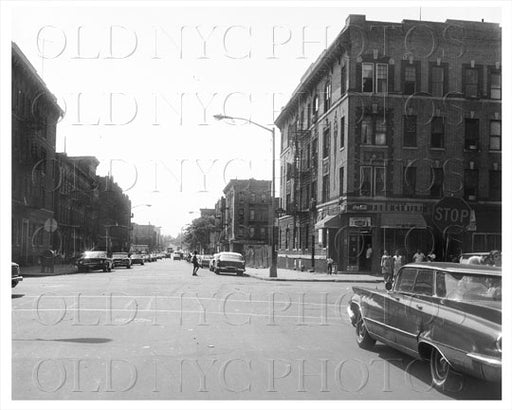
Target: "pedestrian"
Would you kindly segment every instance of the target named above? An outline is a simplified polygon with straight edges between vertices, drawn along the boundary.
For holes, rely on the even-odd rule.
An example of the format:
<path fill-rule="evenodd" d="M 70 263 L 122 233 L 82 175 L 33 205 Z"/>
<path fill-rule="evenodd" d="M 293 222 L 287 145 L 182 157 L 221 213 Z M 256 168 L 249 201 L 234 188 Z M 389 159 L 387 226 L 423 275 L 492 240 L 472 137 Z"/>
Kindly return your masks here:
<path fill-rule="evenodd" d="M 384 250 L 381 259 L 381 271 L 385 282 L 391 282 L 392 277 L 393 273 L 393 258 L 388 254 L 387 250 Z"/>
<path fill-rule="evenodd" d="M 403 265 L 403 256 L 401 255 L 399 250 L 396 250 L 393 259 L 393 276 L 395 279 L 397 275 L 399 270 Z"/>
<path fill-rule="evenodd" d="M 333 262 L 334 262 L 332 258 L 328 257 L 327 260 L 327 273 L 330 275 L 332 275 L 333 266 Z"/>
<path fill-rule="evenodd" d="M 427 262 L 434 262 L 436 258 L 436 256 L 432 249 L 427 256 Z"/>
<path fill-rule="evenodd" d="M 417 249 L 416 253 L 413 256 L 413 260 L 415 263 L 419 263 L 424 262 L 425 258 L 425 256 L 423 252 L 420 251 L 422 250 Z"/>
<path fill-rule="evenodd" d="M 368 243 L 365 256 L 365 269 L 367 270 L 371 270 L 371 263 L 373 251 L 372 249 L 372 245 Z"/>
<path fill-rule="evenodd" d="M 191 260 L 192 260 L 193 267 L 193 271 L 192 276 L 198 276 L 197 273 L 198 270 L 200 266 L 198 261 L 197 254 L 199 252 L 195 251 L 194 252 L 194 253 Z"/>

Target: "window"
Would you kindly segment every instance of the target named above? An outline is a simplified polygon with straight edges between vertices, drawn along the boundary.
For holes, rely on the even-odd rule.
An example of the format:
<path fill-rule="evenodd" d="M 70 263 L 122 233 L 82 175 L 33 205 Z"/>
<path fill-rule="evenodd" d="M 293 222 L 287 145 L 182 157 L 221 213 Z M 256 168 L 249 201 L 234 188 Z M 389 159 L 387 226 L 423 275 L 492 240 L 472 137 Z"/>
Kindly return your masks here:
<path fill-rule="evenodd" d="M 254 221 L 255 219 L 255 211 L 254 209 L 250 209 L 249 212 L 249 219 L 250 221 Z"/>
<path fill-rule="evenodd" d="M 414 284 L 413 293 L 417 294 L 424 295 L 432 296 L 434 288 L 434 280 L 433 271 L 429 270 L 419 270 L 416 276 L 416 279 Z"/>
<path fill-rule="evenodd" d="M 343 65 L 341 68 L 341 95 L 344 95 L 346 91 L 346 78 L 347 80 L 346 71 L 346 65 Z"/>
<path fill-rule="evenodd" d="M 396 286 L 396 290 L 399 292 L 412 292 L 416 277 L 416 269 L 406 268 L 401 270 Z"/>
<path fill-rule="evenodd" d="M 464 198 L 468 200 L 476 200 L 478 193 L 478 187 L 479 173 L 477 169 L 466 169 L 464 172 Z"/>
<path fill-rule="evenodd" d="M 313 181 L 311 184 L 311 199 L 314 201 L 316 201 L 317 195 L 317 185 L 316 181 Z"/>
<path fill-rule="evenodd" d="M 313 122 L 316 122 L 318 114 L 319 106 L 319 98 L 317 94 L 314 98 L 313 103 Z"/>
<path fill-rule="evenodd" d="M 361 143 L 367 145 L 386 145 L 387 141 L 386 134 L 387 136 L 387 124 L 385 121 L 384 117 L 378 116 L 365 116 L 362 120 L 360 124 L 361 138 Z"/>
<path fill-rule="evenodd" d="M 372 167 L 368 166 L 361 166 L 360 169 L 360 195 L 363 196 L 370 196 L 371 194 L 372 180 Z"/>
<path fill-rule="evenodd" d="M 307 128 L 309 128 L 310 127 L 312 123 L 311 118 L 311 105 L 309 102 L 307 105 Z"/>
<path fill-rule="evenodd" d="M 340 149 L 344 147 L 345 137 L 345 117 L 343 116 L 340 121 Z"/>
<path fill-rule="evenodd" d="M 375 167 L 374 170 L 374 185 L 375 189 L 374 194 L 376 196 L 385 196 L 386 194 L 386 169 L 383 167 Z"/>
<path fill-rule="evenodd" d="M 475 68 L 465 68 L 463 80 L 464 80 L 464 94 L 466 98 L 478 98 L 479 80 L 478 70 Z"/>
<path fill-rule="evenodd" d="M 431 92 L 432 96 L 437 97 L 443 97 L 444 95 L 445 68 L 442 66 L 431 66 Z"/>
<path fill-rule="evenodd" d="M 373 92 L 374 88 L 373 87 L 374 67 L 372 63 L 363 63 L 362 66 L 362 92 Z"/>
<path fill-rule="evenodd" d="M 403 85 L 404 94 L 409 95 L 414 94 L 416 91 L 416 66 L 414 65 L 405 65 L 404 74 L 404 87 Z"/>
<path fill-rule="evenodd" d="M 342 196 L 343 196 L 345 192 L 344 187 L 344 167 L 340 167 L 339 170 L 339 195 Z"/>
<path fill-rule="evenodd" d="M 249 234 L 250 238 L 253 238 L 255 234 L 255 229 L 254 227 L 250 227 L 249 230 Z"/>
<path fill-rule="evenodd" d="M 489 94 L 491 99 L 501 99 L 501 71 L 491 71 L 490 73 L 489 84 L 490 90 Z"/>
<path fill-rule="evenodd" d="M 502 185 L 501 176 L 501 171 L 497 170 L 490 170 L 489 173 L 489 196 L 491 200 L 494 200 L 501 201 L 502 197 L 501 190 Z"/>
<path fill-rule="evenodd" d="M 501 121 L 495 120 L 491 120 L 490 123 L 489 150 L 501 151 Z"/>
<path fill-rule="evenodd" d="M 307 154 L 306 159 L 306 169 L 309 169 L 311 165 L 311 148 L 310 144 L 308 144 L 306 150 Z"/>
<path fill-rule="evenodd" d="M 479 119 L 465 119 L 465 149 L 470 150 L 478 150 L 479 132 Z"/>
<path fill-rule="evenodd" d="M 444 118 L 440 117 L 433 117 L 431 123 L 431 148 L 444 148 Z"/>
<path fill-rule="evenodd" d="M 408 166 L 403 168 L 403 195 L 407 197 L 414 197 L 416 192 L 416 167 Z"/>
<path fill-rule="evenodd" d="M 430 168 L 431 170 L 431 176 L 430 195 L 433 197 L 441 197 L 443 194 L 443 187 L 444 175 L 443 168 Z"/>
<path fill-rule="evenodd" d="M 417 116 L 407 115 L 404 118 L 404 141 L 403 143 L 404 147 L 416 147 L 417 145 Z"/>
<path fill-rule="evenodd" d="M 323 132 L 323 158 L 325 158 L 329 157 L 330 151 L 330 141 L 331 139 L 330 128 L 325 128 Z"/>
<path fill-rule="evenodd" d="M 329 110 L 331 105 L 332 91 L 331 81 L 329 80 L 328 80 L 325 86 L 324 93 L 324 113 L 328 111 Z"/>
<path fill-rule="evenodd" d="M 377 72 L 376 73 L 376 92 L 379 93 L 387 92 L 388 90 L 388 65 L 386 64 L 377 64 L 376 67 Z"/>
<path fill-rule="evenodd" d="M 322 202 L 326 202 L 329 200 L 330 196 L 330 181 L 329 174 L 325 175 L 324 174 L 322 181 Z"/>
<path fill-rule="evenodd" d="M 367 116 L 362 119 L 361 126 L 361 143 L 370 145 L 372 144 L 373 136 L 373 119 Z"/>

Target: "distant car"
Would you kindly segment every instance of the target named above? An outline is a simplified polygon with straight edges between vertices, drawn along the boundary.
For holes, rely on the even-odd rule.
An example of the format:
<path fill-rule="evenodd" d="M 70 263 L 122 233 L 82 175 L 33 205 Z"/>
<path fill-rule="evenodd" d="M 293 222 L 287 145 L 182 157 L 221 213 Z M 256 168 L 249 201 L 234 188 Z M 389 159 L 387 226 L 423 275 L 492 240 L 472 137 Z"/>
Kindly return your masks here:
<path fill-rule="evenodd" d="M 23 281 L 23 278 L 21 274 L 19 265 L 17 263 L 13 262 L 11 262 L 12 268 L 12 288 L 13 288 L 21 281 Z"/>
<path fill-rule="evenodd" d="M 145 253 L 143 254 L 141 254 L 143 259 L 144 263 L 149 262 L 150 262 L 149 257 L 149 255 Z"/>
<path fill-rule="evenodd" d="M 211 259 L 213 259 L 213 255 L 200 255 L 199 260 L 200 258 L 199 262 L 201 267 L 209 267 L 209 262 L 210 264 Z"/>
<path fill-rule="evenodd" d="M 353 287 L 353 294 L 347 309 L 352 325 L 356 328 L 356 343 L 363 349 L 371 349 L 377 340 L 414 357 L 430 362 L 432 385 L 441 390 L 452 384 L 451 379 L 457 380 L 457 372 L 463 373 L 492 382 L 501 381 L 502 359 L 502 295 L 501 268 L 484 265 L 433 262 L 429 263 L 414 263 L 403 266 L 399 271 L 393 284 L 387 282 L 385 290 L 359 287 Z"/>
<path fill-rule="evenodd" d="M 181 254 L 178 252 L 174 252 L 172 255 L 172 260 L 181 260 L 182 258 Z"/>
<path fill-rule="evenodd" d="M 142 254 L 133 254 L 130 257 L 131 261 L 131 265 L 136 264 L 144 265 L 144 258 Z"/>
<path fill-rule="evenodd" d="M 131 259 L 126 252 L 114 252 L 112 258 L 114 266 L 114 267 L 121 266 L 123 266 L 130 270 L 131 266 Z"/>
<path fill-rule="evenodd" d="M 217 274 L 224 272 L 236 273 L 238 275 L 242 275 L 245 271 L 245 261 L 240 253 L 232 252 L 220 252 L 216 258 L 215 263 L 214 272 Z"/>
<path fill-rule="evenodd" d="M 87 251 L 82 254 L 82 256 L 75 262 L 79 272 L 87 272 L 91 270 L 97 270 L 101 269 L 105 272 L 110 272 L 114 266 L 112 258 L 109 258 L 105 251 Z"/>

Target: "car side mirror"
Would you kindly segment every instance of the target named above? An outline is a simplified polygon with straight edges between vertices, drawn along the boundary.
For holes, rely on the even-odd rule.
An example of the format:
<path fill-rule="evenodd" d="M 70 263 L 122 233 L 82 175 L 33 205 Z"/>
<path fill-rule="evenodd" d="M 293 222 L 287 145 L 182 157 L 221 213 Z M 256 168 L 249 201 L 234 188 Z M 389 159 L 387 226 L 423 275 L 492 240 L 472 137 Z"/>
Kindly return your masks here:
<path fill-rule="evenodd" d="M 386 282 L 385 285 L 385 289 L 389 291 L 392 289 L 392 283 L 390 282 Z"/>

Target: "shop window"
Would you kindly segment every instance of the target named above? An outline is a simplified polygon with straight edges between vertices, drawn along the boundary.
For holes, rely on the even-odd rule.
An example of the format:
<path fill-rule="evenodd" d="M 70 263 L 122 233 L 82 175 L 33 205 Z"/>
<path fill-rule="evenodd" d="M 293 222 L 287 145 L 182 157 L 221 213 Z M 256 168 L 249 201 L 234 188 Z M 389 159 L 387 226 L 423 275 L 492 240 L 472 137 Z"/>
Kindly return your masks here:
<path fill-rule="evenodd" d="M 479 134 L 479 119 L 471 119 L 465 118 L 465 150 L 478 150 Z"/>
<path fill-rule="evenodd" d="M 440 117 L 433 117 L 431 123 L 431 139 L 430 144 L 431 148 L 444 148 L 444 118 Z"/>
<path fill-rule="evenodd" d="M 405 115 L 404 118 L 404 129 L 403 136 L 404 134 L 404 139 L 403 143 L 404 147 L 417 147 L 417 117 L 412 115 Z"/>
<path fill-rule="evenodd" d="M 492 120 L 490 121 L 489 144 L 489 150 L 497 151 L 501 151 L 501 121 L 496 120 Z"/>

